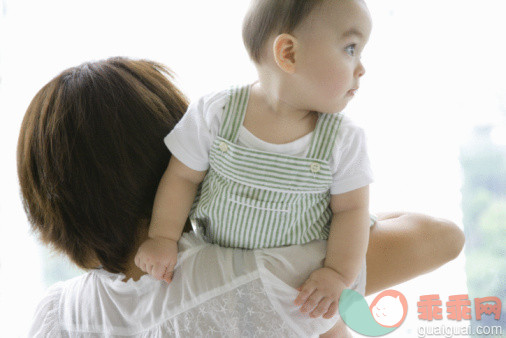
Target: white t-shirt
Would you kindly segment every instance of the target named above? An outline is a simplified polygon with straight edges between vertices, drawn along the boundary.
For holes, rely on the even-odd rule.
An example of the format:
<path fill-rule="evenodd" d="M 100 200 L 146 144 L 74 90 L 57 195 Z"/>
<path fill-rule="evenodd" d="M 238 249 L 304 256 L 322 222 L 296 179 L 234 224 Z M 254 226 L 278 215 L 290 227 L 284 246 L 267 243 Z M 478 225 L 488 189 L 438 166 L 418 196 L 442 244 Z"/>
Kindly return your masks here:
<path fill-rule="evenodd" d="M 278 248 L 247 250 L 225 248 L 205 242 L 202 237 L 192 232 L 183 234 L 179 242 L 178 262 L 170 285 L 146 275 L 138 281 L 123 282 L 124 275 L 109 273 L 103 270 L 97 270 L 52 286 L 39 304 L 29 333 L 29 337 L 99 337 L 118 336 L 141 337 L 246 337 L 254 336 L 287 337 L 315 337 L 329 330 L 339 320 L 339 314 L 330 319 L 311 318 L 293 303 L 298 293 L 296 289 L 308 278 L 311 272 L 323 265 L 326 249 L 326 241 L 318 240 L 302 245 L 296 245 Z M 350 287 L 363 295 L 365 291 L 366 269 L 365 262 L 355 282 Z"/>
<path fill-rule="evenodd" d="M 211 145 L 218 134 L 222 121 L 224 108 L 228 99 L 228 92 L 226 90 L 209 94 L 192 103 L 183 117 L 171 132 L 164 139 L 166 145 L 174 156 L 191 169 L 199 171 L 206 171 L 209 167 L 209 156 Z M 354 124 L 350 119 L 344 116 L 340 127 L 329 165 L 333 174 L 333 182 L 330 190 L 331 194 L 340 194 L 357 189 L 372 183 L 373 177 L 367 152 L 366 141 L 363 129 Z M 292 142 L 284 144 L 274 144 L 262 141 L 241 125 L 239 132 L 237 143 L 242 146 L 264 151 L 302 157 L 306 156 L 309 149 L 312 137 L 312 132 Z"/>

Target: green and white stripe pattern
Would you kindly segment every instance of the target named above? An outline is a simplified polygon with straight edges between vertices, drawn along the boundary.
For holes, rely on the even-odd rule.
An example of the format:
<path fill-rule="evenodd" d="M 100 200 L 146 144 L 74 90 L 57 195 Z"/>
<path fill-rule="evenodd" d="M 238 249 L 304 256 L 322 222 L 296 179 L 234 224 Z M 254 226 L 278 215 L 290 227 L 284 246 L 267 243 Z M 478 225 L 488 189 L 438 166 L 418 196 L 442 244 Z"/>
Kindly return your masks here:
<path fill-rule="evenodd" d="M 219 135 L 212 145 L 210 155 L 210 168 L 202 184 L 192 209 L 190 217 L 194 224 L 204 227 L 206 236 L 212 242 L 221 246 L 250 249 L 274 247 L 306 243 L 316 239 L 327 239 L 332 215 L 330 208 L 330 188 L 332 181 L 332 174 L 328 164 L 337 135 L 342 116 L 338 114 L 320 114 L 313 135 L 308 156 L 304 158 L 266 152 L 243 147 L 236 144 L 239 129 L 243 122 L 249 96 L 249 86 L 231 88 L 229 100 L 224 109 L 224 122 L 220 128 Z"/>

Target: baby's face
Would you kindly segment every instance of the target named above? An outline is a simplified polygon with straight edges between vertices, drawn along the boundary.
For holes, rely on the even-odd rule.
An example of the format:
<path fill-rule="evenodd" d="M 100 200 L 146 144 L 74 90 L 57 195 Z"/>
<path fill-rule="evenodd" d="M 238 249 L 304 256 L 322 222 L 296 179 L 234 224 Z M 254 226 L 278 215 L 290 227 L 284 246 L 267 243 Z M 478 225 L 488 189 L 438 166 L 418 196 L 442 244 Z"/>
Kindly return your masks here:
<path fill-rule="evenodd" d="M 354 95 L 359 86 L 360 77 L 364 75 L 365 70 L 360 60 L 361 53 L 369 38 L 372 26 L 370 15 L 366 6 L 362 0 L 328 0 L 313 11 L 308 17 L 293 33 L 299 43 L 299 48 L 296 54 L 297 82 L 299 84 L 300 100 L 299 104 L 302 108 L 327 113 L 333 113 L 342 111 Z"/>

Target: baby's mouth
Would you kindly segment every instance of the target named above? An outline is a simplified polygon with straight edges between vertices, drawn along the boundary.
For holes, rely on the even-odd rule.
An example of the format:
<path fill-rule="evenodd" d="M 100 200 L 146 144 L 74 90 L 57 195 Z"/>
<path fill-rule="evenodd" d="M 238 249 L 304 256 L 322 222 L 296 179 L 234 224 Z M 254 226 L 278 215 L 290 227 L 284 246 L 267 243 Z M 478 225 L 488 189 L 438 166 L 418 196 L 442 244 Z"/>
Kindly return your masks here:
<path fill-rule="evenodd" d="M 346 93 L 349 94 L 347 95 L 354 96 L 358 90 L 358 88 L 355 88 L 350 90 Z"/>

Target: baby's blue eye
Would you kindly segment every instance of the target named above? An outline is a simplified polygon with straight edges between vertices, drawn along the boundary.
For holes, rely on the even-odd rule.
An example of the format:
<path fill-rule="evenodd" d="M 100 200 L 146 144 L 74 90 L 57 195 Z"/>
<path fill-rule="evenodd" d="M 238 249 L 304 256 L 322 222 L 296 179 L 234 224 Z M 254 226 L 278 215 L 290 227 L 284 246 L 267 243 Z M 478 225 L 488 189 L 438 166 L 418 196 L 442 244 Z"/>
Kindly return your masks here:
<path fill-rule="evenodd" d="M 355 56 L 356 48 L 356 44 L 354 44 L 347 46 L 345 49 L 346 53 L 347 53 L 351 56 Z"/>

